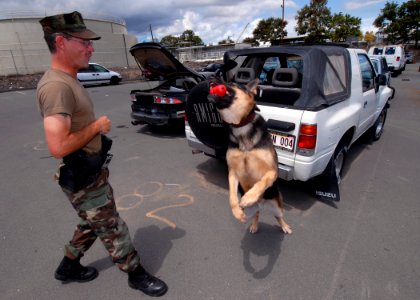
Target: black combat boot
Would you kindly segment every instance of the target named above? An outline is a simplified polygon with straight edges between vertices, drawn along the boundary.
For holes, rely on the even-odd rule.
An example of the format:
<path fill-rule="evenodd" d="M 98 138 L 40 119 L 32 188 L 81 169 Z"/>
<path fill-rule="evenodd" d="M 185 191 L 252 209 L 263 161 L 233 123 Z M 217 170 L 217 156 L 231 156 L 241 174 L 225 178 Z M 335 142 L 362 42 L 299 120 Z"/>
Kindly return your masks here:
<path fill-rule="evenodd" d="M 140 265 L 133 271 L 128 273 L 128 283 L 131 288 L 140 290 L 144 293 L 149 296 L 156 297 L 164 295 L 168 289 L 167 285 L 161 280 L 155 277 L 150 274 Z"/>
<path fill-rule="evenodd" d="M 62 281 L 70 281 L 85 282 L 90 281 L 94 279 L 98 276 L 98 272 L 95 268 L 91 267 L 85 267 L 80 264 L 80 259 L 75 259 L 73 260 L 65 256 L 61 262 L 55 273 L 55 279 Z"/>

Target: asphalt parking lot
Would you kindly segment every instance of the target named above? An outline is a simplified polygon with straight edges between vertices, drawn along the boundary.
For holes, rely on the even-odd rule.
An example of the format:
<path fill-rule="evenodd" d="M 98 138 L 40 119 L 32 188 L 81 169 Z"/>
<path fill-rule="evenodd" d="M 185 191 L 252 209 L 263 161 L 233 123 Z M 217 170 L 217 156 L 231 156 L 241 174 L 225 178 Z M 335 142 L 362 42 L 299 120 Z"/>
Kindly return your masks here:
<path fill-rule="evenodd" d="M 341 185 L 341 201 L 336 203 L 318 201 L 309 194 L 305 184 L 297 182 L 280 182 L 286 205 L 286 219 L 295 232 L 289 236 L 284 235 L 271 217 L 263 214 L 259 232 L 254 235 L 248 233 L 246 227 L 235 220 L 229 210 L 226 168 L 223 162 L 199 154 L 193 155 L 181 129 L 154 129 L 147 126 L 131 126 L 129 90 L 136 88 L 137 82 L 114 86 L 100 86 L 87 88 L 94 101 L 97 116 L 106 115 L 114 122 L 109 136 L 114 140 L 111 179 L 119 211 L 129 226 L 131 235 L 146 268 L 167 282 L 170 291 L 161 299 L 189 300 L 204 299 L 231 300 L 276 299 L 418 299 L 420 292 L 420 203 L 417 189 L 420 185 L 420 96 L 420 79 L 419 64 L 413 64 L 397 77 L 390 79 L 397 96 L 392 100 L 383 135 L 379 141 L 373 144 L 357 143 L 349 153 L 349 164 Z M 52 180 L 58 162 L 50 156 L 43 140 L 42 120 L 37 111 L 34 89 L 0 93 L 1 170 L 0 175 L 1 200 L 0 223 L 1 232 L 0 299 L 129 299 L 148 298 L 140 292 L 130 289 L 127 284 L 127 276 L 113 265 L 101 243 L 97 241 L 81 262 L 96 267 L 101 273 L 93 282 L 63 284 L 52 277 L 63 254 L 63 246 L 70 239 L 77 221 L 75 214 L 59 188 Z"/>

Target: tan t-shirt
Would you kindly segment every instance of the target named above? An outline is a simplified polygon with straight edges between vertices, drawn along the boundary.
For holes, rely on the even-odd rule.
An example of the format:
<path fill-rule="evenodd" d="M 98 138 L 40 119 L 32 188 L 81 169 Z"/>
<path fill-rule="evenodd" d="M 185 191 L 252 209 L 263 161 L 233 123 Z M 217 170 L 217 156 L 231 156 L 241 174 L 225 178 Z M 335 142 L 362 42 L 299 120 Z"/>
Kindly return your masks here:
<path fill-rule="evenodd" d="M 85 88 L 81 85 L 79 81 L 68 74 L 59 70 L 49 69 L 45 73 L 38 84 L 37 91 L 38 108 L 42 116 L 45 117 L 57 114 L 68 114 L 71 118 L 71 132 L 75 132 L 80 130 L 95 120 L 94 109 L 93 104 L 88 93 Z M 87 152 L 92 153 L 99 152 L 101 148 L 101 139 L 99 134 L 81 149 Z"/>

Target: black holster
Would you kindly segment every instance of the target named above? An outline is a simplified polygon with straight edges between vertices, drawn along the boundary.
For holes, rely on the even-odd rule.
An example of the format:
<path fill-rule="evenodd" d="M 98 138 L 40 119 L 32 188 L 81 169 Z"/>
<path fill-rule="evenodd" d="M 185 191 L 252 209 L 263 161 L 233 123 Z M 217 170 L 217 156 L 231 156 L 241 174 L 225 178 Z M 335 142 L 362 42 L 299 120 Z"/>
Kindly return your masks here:
<path fill-rule="evenodd" d="M 108 153 L 112 145 L 112 140 L 104 135 L 101 135 L 102 145 L 101 151 L 96 154 L 88 154 L 84 151 L 80 149 L 64 157 L 63 160 L 64 165 L 60 168 L 59 185 L 64 188 L 74 193 L 86 187 L 95 182 L 109 154 Z"/>

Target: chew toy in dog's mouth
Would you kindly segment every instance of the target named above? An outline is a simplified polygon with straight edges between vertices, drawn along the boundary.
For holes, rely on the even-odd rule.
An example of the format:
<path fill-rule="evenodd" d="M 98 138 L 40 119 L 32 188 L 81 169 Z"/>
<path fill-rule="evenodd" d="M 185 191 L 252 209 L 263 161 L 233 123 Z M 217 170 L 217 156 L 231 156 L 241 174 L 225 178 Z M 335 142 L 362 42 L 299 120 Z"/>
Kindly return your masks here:
<path fill-rule="evenodd" d="M 219 97 L 224 97 L 227 93 L 227 89 L 225 85 L 223 84 L 216 84 L 214 83 L 210 85 L 210 89 L 209 94 L 218 96 Z"/>

